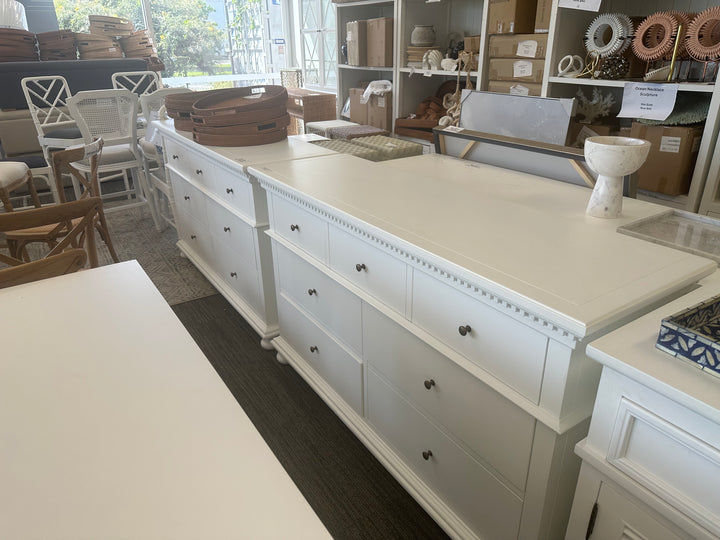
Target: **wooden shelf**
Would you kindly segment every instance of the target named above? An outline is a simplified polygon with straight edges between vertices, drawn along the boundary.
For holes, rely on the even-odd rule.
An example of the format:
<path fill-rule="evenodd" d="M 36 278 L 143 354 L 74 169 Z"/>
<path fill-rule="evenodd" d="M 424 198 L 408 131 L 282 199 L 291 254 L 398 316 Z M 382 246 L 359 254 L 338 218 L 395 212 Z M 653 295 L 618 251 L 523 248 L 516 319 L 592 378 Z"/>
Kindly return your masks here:
<path fill-rule="evenodd" d="M 582 86 L 611 87 L 623 88 L 626 82 L 643 82 L 639 79 L 625 80 L 609 80 L 581 78 L 549 77 L 548 82 L 552 84 L 562 84 Z M 679 83 L 679 91 L 688 92 L 713 93 L 715 85 L 712 83 Z"/>

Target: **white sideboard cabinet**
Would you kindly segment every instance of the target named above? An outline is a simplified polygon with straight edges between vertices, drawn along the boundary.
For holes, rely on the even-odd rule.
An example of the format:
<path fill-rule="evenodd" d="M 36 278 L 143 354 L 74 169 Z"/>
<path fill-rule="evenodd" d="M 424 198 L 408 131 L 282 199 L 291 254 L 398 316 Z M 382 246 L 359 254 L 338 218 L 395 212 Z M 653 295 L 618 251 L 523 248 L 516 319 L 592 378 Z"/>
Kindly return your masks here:
<path fill-rule="evenodd" d="M 683 290 L 714 270 L 714 262 L 615 233 L 617 226 L 665 211 L 654 205 L 628 199 L 621 220 L 590 219 L 584 212 L 590 190 L 441 155 L 427 155 L 384 163 L 368 163 L 352 156 L 337 155 L 250 167 L 250 173 L 267 191 L 280 335 L 272 340 L 281 360 L 289 362 L 383 464 L 449 534 L 457 538 L 561 538 L 565 533 L 580 464 L 572 449 L 586 434 L 601 367 L 583 354 L 587 342 Z"/>
<path fill-rule="evenodd" d="M 663 352 L 653 347 L 663 318 L 720 294 L 720 271 L 701 282 L 699 289 L 591 343 L 587 354 L 602 365 L 602 375 L 588 437 L 577 445 L 577 452 L 583 460 L 566 539 L 618 540 L 627 538 L 668 539 L 716 539 L 720 537 L 720 500 L 716 494 L 720 478 L 720 378 L 700 370 L 696 365 Z"/>
<path fill-rule="evenodd" d="M 175 131 L 172 119 L 155 123 L 162 137 L 165 166 L 172 185 L 180 249 L 259 334 L 263 348 L 272 349 L 270 339 L 278 333 L 277 312 L 269 237 L 264 234 L 268 226 L 267 206 L 265 192 L 247 172 L 248 165 L 286 159 L 299 159 L 327 154 L 331 152 L 304 141 L 302 137 L 292 137 L 278 143 L 248 147 L 218 147 L 204 146 L 194 142 L 189 132 Z"/>

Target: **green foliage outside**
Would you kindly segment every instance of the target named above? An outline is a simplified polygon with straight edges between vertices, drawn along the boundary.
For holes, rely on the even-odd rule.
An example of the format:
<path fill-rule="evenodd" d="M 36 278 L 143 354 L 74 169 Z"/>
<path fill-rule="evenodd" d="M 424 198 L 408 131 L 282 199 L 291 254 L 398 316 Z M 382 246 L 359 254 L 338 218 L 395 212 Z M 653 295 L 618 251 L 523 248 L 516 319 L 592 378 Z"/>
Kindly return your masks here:
<path fill-rule="evenodd" d="M 215 22 L 208 20 L 208 15 L 214 10 L 202 0 L 151 0 L 151 8 L 158 55 L 165 65 L 164 76 L 188 76 L 191 71 L 210 75 L 230 72 L 227 65 L 227 60 L 222 51 L 225 35 Z M 55 7 L 60 29 L 68 29 L 78 32 L 87 32 L 89 28 L 88 15 L 92 14 L 122 17 L 132 20 L 137 30 L 145 28 L 139 0 L 54 0 Z"/>

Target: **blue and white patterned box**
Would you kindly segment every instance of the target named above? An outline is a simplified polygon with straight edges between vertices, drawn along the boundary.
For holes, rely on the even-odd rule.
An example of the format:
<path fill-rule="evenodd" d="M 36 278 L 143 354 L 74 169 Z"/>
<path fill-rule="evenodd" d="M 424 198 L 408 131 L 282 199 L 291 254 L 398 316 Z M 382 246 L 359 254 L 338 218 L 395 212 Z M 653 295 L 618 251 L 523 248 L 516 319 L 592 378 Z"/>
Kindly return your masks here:
<path fill-rule="evenodd" d="M 700 366 L 704 370 L 720 377 L 720 296 L 717 296 L 673 315 L 662 320 L 660 332 L 656 344 L 657 348 L 674 356 L 692 361 Z"/>

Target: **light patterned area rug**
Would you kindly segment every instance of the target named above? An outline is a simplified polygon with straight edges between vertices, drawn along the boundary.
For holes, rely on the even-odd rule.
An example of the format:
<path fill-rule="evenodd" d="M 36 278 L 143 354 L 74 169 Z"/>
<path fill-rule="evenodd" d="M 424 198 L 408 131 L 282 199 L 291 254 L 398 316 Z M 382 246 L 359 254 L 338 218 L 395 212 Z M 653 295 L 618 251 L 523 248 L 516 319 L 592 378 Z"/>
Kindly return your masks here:
<path fill-rule="evenodd" d="M 162 232 L 157 232 L 148 210 L 130 209 L 106 214 L 113 245 L 121 261 L 136 259 L 169 304 L 173 305 L 219 293 L 187 258 L 183 257 L 176 245 L 178 237 L 175 229 L 169 226 Z M 101 266 L 113 263 L 105 244 L 98 238 L 98 253 Z"/>

